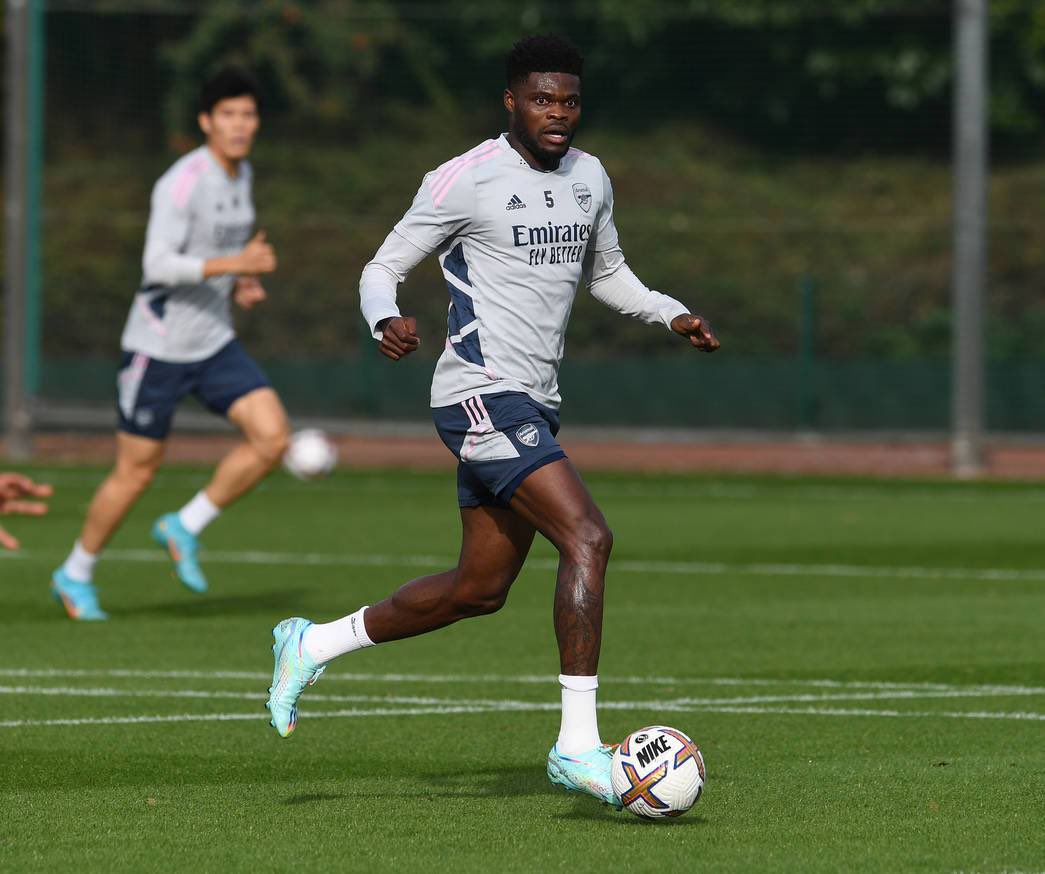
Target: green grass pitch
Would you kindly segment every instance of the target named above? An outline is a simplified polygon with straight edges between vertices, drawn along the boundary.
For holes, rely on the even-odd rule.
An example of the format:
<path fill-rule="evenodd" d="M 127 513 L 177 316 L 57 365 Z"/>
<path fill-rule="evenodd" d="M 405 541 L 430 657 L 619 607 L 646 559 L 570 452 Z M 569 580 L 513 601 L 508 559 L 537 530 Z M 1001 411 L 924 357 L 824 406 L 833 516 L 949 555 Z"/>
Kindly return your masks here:
<path fill-rule="evenodd" d="M 500 614 L 345 657 L 303 699 L 298 730 L 289 741 L 277 738 L 262 707 L 271 667 L 270 627 L 289 614 L 329 620 L 381 597 L 410 577 L 451 565 L 459 531 L 452 475 L 396 472 L 346 473 L 309 485 L 278 474 L 206 532 L 204 560 L 213 591 L 203 598 L 182 590 L 146 536 L 152 518 L 181 504 L 206 478 L 203 469 L 173 468 L 161 475 L 96 571 L 109 623 L 73 625 L 47 595 L 48 574 L 67 552 L 101 469 L 65 468 L 35 471 L 58 486 L 48 518 L 4 520 L 24 542 L 23 554 L 1 558 L 0 870 L 5 872 L 336 871 L 572 872 L 817 871 L 1041 872 L 1045 861 L 1045 486 L 602 475 L 587 478 L 615 531 L 601 669 L 600 724 L 608 741 L 653 721 L 678 726 L 701 745 L 709 769 L 705 794 L 689 815 L 655 825 L 552 788 L 544 777 L 544 759 L 558 728 L 557 660 L 551 620 L 554 551 L 540 542 Z"/>

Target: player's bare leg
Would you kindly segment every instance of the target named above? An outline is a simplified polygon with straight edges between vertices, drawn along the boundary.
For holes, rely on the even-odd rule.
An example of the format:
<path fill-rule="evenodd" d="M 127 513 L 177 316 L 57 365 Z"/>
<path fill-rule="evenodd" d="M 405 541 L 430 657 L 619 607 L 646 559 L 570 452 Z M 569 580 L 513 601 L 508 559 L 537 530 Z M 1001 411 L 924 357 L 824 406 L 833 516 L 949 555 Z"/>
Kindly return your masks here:
<path fill-rule="evenodd" d="M 373 642 L 386 642 L 423 634 L 466 618 L 493 613 L 502 607 L 531 547 L 535 532 L 535 528 L 510 510 L 486 506 L 461 509 L 462 529 L 462 546 L 458 564 L 454 569 L 414 580 L 404 585 L 389 597 L 366 609 L 366 632 Z"/>
<path fill-rule="evenodd" d="M 601 642 L 605 573 L 612 545 L 612 535 L 603 516 L 569 459 L 562 459 L 538 469 L 521 483 L 510 502 L 513 510 L 536 527 L 557 549 L 560 555 L 553 614 L 560 655 L 562 698 L 562 718 L 559 736 L 548 757 L 548 775 L 552 782 L 571 790 L 589 793 L 618 808 L 621 804 L 611 788 L 610 769 L 613 748 L 602 744 L 598 730 L 596 708 L 597 672 Z"/>
<path fill-rule="evenodd" d="M 296 701 L 305 688 L 316 680 L 331 659 L 367 646 L 422 634 L 467 618 L 496 612 L 505 602 L 508 592 L 522 567 L 535 535 L 533 526 L 509 510 L 484 506 L 461 509 L 462 547 L 458 565 L 451 570 L 415 579 L 372 607 L 365 607 L 334 622 L 318 625 L 297 617 L 285 620 L 274 628 L 274 674 L 267 705 L 272 715 L 271 724 L 286 738 L 296 727 Z"/>
<path fill-rule="evenodd" d="M 185 586 L 198 593 L 206 592 L 208 584 L 197 558 L 199 547 L 198 538 L 205 527 L 215 520 L 223 509 L 253 488 L 280 461 L 289 440 L 289 428 L 285 411 L 275 391 L 267 386 L 249 392 L 236 400 L 228 409 L 227 418 L 240 429 L 244 439 L 219 462 L 210 482 L 177 513 L 168 513 L 158 519 L 152 530 L 153 539 L 167 550 L 173 560 L 177 577 Z"/>
<path fill-rule="evenodd" d="M 264 387 L 252 391 L 235 401 L 228 410 L 227 417 L 242 433 L 244 440 L 230 451 L 219 463 L 210 481 L 203 491 L 215 506 L 223 509 L 257 485 L 280 462 L 289 442 L 289 427 L 286 412 L 276 392 L 272 388 Z"/>
<path fill-rule="evenodd" d="M 113 469 L 96 491 L 91 501 L 80 537 L 80 543 L 89 553 L 98 554 L 116 531 L 126 515 L 151 483 L 162 461 L 166 446 L 165 442 L 118 431 L 116 435 L 116 461 Z"/>
<path fill-rule="evenodd" d="M 515 492 L 511 502 L 512 510 L 535 526 L 557 549 L 560 554 L 553 613 L 562 674 L 592 677 L 597 674 L 602 631 L 604 579 L 613 539 L 605 519 L 570 461 L 562 459 L 539 469 L 525 479 Z"/>
<path fill-rule="evenodd" d="M 101 610 L 93 584 L 93 570 L 101 551 L 119 527 L 126 515 L 151 483 L 164 455 L 165 442 L 122 432 L 116 432 L 116 461 L 113 469 L 98 488 L 92 498 L 80 536 L 66 561 L 53 573 L 51 586 L 53 595 L 62 604 L 70 618 L 86 620 L 107 618 L 105 612 Z"/>

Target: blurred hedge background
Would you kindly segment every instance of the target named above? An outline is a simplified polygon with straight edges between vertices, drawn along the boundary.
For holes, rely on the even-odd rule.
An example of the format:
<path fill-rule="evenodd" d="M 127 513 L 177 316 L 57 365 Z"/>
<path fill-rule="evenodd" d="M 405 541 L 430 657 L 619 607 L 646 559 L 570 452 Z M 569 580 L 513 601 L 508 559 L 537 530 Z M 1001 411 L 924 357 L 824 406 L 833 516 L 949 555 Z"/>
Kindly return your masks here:
<path fill-rule="evenodd" d="M 620 318 L 580 291 L 568 338 L 564 414 L 592 423 L 823 429 L 940 429 L 947 426 L 951 233 L 951 3 L 932 0 L 850 0 L 842 5 L 800 0 L 584 0 L 429 3 L 383 0 L 288 2 L 59 2 L 46 4 L 46 112 L 43 233 L 44 335 L 43 396 L 55 399 L 107 402 L 122 322 L 137 284 L 150 185 L 173 159 L 199 142 L 193 108 L 199 81 L 227 61 L 251 66 L 265 89 L 263 128 L 254 157 L 258 216 L 281 256 L 267 306 L 241 319 L 241 334 L 299 413 L 425 419 L 427 381 L 445 329 L 446 291 L 433 261 L 422 266 L 400 291 L 403 307 L 418 315 L 426 343 L 419 359 L 394 368 L 380 362 L 358 315 L 356 289 L 360 269 L 409 203 L 424 172 L 503 129 L 503 55 L 518 36 L 552 29 L 570 36 L 585 52 L 584 115 L 577 145 L 600 156 L 615 181 L 618 225 L 630 264 L 649 285 L 675 294 L 712 320 L 724 343 L 721 354 L 699 360 L 667 334 Z M 995 0 L 992 4 L 992 160 L 989 317 L 990 426 L 996 430 L 1045 430 L 1045 245 L 1045 3 Z"/>

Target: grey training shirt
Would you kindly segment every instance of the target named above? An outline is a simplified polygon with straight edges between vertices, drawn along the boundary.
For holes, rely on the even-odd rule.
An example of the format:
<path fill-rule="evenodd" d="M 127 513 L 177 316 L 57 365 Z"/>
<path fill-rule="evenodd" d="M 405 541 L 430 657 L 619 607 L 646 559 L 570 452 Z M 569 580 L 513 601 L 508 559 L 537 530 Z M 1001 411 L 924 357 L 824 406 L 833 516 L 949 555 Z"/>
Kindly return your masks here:
<path fill-rule="evenodd" d="M 433 376 L 431 406 L 454 405 L 473 395 L 507 391 L 523 391 L 542 404 L 558 409 L 560 399 L 557 376 L 564 348 L 565 332 L 579 281 L 585 279 L 595 297 L 612 308 L 645 321 L 669 326 L 673 318 L 689 310 L 677 300 L 645 287 L 626 266 L 613 220 L 613 192 L 607 175 L 599 159 L 572 148 L 554 171 L 534 170 L 503 136 L 487 141 L 426 175 L 408 212 L 395 227 L 361 275 L 361 309 L 377 339 L 380 320 L 400 315 L 396 302 L 396 286 L 428 253 L 437 252 L 450 297 L 447 338 Z"/>
<path fill-rule="evenodd" d="M 121 338 L 121 348 L 167 362 L 193 362 L 208 358 L 235 337 L 229 301 L 236 277 L 230 274 L 203 279 L 204 262 L 208 259 L 233 255 L 239 252 L 252 236 L 255 216 L 251 193 L 252 169 L 246 161 L 240 163 L 236 178 L 230 178 L 205 145 L 181 158 L 154 184 L 143 259 L 143 282 L 135 297 Z"/>

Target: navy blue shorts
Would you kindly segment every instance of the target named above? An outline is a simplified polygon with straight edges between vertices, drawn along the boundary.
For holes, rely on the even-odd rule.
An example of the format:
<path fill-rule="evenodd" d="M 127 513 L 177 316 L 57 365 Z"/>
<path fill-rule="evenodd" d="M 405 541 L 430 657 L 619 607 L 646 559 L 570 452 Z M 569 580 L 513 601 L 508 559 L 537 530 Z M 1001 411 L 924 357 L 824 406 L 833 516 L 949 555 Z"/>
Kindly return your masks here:
<path fill-rule="evenodd" d="M 117 403 L 120 431 L 161 441 L 168 435 L 176 406 L 186 395 L 193 394 L 206 408 L 223 417 L 235 401 L 252 391 L 271 385 L 264 374 L 235 338 L 209 358 L 197 362 L 175 363 L 152 359 L 141 353 L 123 351 L 117 379 Z"/>
<path fill-rule="evenodd" d="M 566 457 L 556 438 L 559 428 L 558 412 L 519 392 L 501 392 L 496 394 L 476 395 L 456 405 L 433 408 L 432 413 L 439 436 L 458 459 L 458 498 L 460 507 L 492 506 L 507 507 L 514 492 L 527 476 L 544 465 Z"/>

